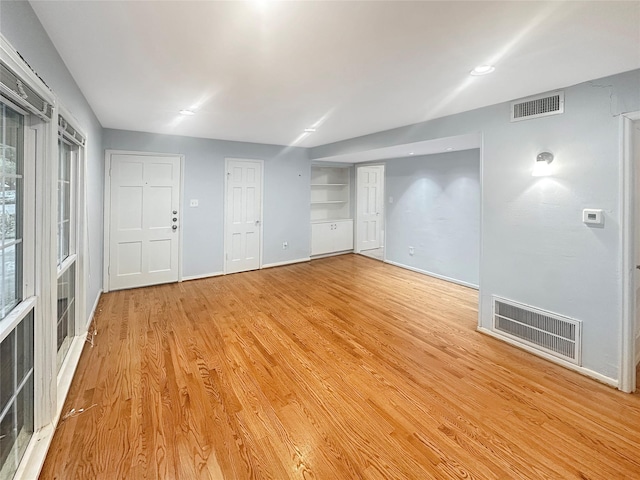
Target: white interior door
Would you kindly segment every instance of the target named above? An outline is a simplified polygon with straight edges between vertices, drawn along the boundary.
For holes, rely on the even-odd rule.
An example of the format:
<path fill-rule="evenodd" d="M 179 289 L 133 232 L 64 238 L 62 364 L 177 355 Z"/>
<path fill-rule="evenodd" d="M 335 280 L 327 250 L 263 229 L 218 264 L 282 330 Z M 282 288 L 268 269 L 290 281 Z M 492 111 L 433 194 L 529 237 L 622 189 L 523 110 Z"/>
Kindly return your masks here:
<path fill-rule="evenodd" d="M 636 365 L 640 360 L 640 120 L 636 120 L 633 124 L 633 150 L 632 154 L 633 158 L 635 175 L 634 202 L 634 214 L 635 216 L 634 221 L 635 231 L 634 235 L 635 265 L 637 266 L 635 272 L 635 359 Z"/>
<path fill-rule="evenodd" d="M 108 272 L 109 289 L 112 290 L 173 282 L 177 282 L 179 278 L 179 226 L 181 175 L 181 157 L 175 156 L 111 153 L 110 158 L 109 255 Z"/>
<path fill-rule="evenodd" d="M 261 259 L 262 185 L 262 161 L 246 160 L 227 159 L 226 164 L 227 169 L 225 215 L 225 274 L 259 269 L 261 265 Z"/>
<path fill-rule="evenodd" d="M 382 244 L 383 219 L 384 177 L 384 166 L 365 166 L 357 168 L 357 194 L 358 224 L 357 228 L 358 246 L 357 251 L 367 250 L 380 248 Z"/>

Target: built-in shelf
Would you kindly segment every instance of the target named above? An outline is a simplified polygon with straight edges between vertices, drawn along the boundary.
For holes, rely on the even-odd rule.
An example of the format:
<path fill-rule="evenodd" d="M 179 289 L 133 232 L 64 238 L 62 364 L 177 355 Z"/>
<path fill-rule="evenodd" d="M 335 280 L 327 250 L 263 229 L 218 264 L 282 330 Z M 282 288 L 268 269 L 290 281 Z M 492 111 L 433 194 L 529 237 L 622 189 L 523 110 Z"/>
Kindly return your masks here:
<path fill-rule="evenodd" d="M 324 255 L 338 252 L 353 251 L 353 222 L 351 218 L 350 199 L 351 195 L 350 188 L 350 179 L 353 167 L 343 166 L 328 166 L 312 165 L 311 170 L 310 214 L 311 226 L 311 255 Z"/>
<path fill-rule="evenodd" d="M 313 165 L 311 169 L 311 177 L 310 181 L 311 189 L 310 201 L 311 207 L 311 222 L 318 222 L 349 219 L 351 215 L 350 210 L 350 167 Z"/>

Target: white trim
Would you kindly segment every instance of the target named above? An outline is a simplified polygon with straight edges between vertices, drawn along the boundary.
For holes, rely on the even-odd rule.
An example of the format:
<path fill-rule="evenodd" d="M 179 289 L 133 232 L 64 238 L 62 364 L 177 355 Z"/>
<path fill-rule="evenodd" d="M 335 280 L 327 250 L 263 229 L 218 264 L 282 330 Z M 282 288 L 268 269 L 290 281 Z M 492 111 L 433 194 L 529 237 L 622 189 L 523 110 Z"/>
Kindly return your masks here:
<path fill-rule="evenodd" d="M 312 259 L 309 257 L 304 257 L 306 258 L 301 258 L 293 260 L 284 261 L 266 264 L 265 264 L 260 268 L 264 269 L 283 266 L 295 264 L 300 263 L 308 262 Z"/>
<path fill-rule="evenodd" d="M 0 32 L 0 51 L 3 60 L 7 65 L 12 70 L 24 81 L 39 95 L 45 100 L 50 103 L 52 107 L 56 106 L 56 99 L 54 95 L 48 87 L 44 83 L 28 66 L 2 34 Z M 53 117 L 56 121 L 52 121 L 57 132 L 57 114 L 53 108 Z"/>
<path fill-rule="evenodd" d="M 85 331 L 89 327 L 94 318 L 97 307 L 99 303 L 99 301 L 102 295 L 101 289 L 98 293 L 94 303 L 91 311 L 86 321 L 85 327 Z"/>
<path fill-rule="evenodd" d="M 636 199 L 634 194 L 635 168 L 634 161 L 632 157 L 632 132 L 633 122 L 640 119 L 640 111 L 620 115 L 620 137 L 619 142 L 620 158 L 619 199 L 621 206 L 621 216 L 620 220 L 621 230 L 620 246 L 622 254 L 621 264 L 622 278 L 622 288 L 620 301 L 622 306 L 622 312 L 619 347 L 620 352 L 619 363 L 619 389 L 628 393 L 635 391 L 636 385 L 636 374 L 635 369 L 638 353 L 635 343 L 635 256 L 634 242 L 635 206 Z"/>
<path fill-rule="evenodd" d="M 400 263 L 388 260 L 385 260 L 384 262 L 398 267 L 422 274 L 453 283 L 470 288 L 477 290 L 479 289 L 478 285 L 473 284 L 468 282 L 456 279 L 421 269 L 413 267 Z"/>
<path fill-rule="evenodd" d="M 356 253 L 352 250 L 343 250 L 345 251 L 332 252 L 324 254 L 312 255 L 309 260 L 314 260 L 324 258 L 342 255 Z"/>
<path fill-rule="evenodd" d="M 103 215 L 103 281 L 102 292 L 106 293 L 110 292 L 109 283 L 110 249 L 110 224 L 111 202 L 111 177 L 110 173 L 111 167 L 111 155 L 127 155 L 161 157 L 175 157 L 179 158 L 180 166 L 180 171 L 178 216 L 180 223 L 180 232 L 178 240 L 178 282 L 181 282 L 183 253 L 183 237 L 182 232 L 184 223 L 183 222 L 184 204 L 183 199 L 184 173 L 185 155 L 174 153 L 161 153 L 110 149 L 105 150 L 104 194 Z"/>
<path fill-rule="evenodd" d="M 479 157 L 479 181 L 480 191 L 479 214 L 479 242 L 478 275 L 478 316 L 477 323 L 479 328 L 481 326 L 482 314 L 484 307 L 483 297 L 484 297 L 482 288 L 483 282 L 483 266 L 484 238 L 483 234 L 484 216 L 484 190 L 483 186 L 484 172 L 484 133 L 479 133 L 480 138 Z"/>
<path fill-rule="evenodd" d="M 224 274 L 225 273 L 222 271 L 211 273 L 191 276 L 184 276 L 181 281 L 189 281 L 202 279 L 220 276 L 221 276 L 225 275 Z"/>
<path fill-rule="evenodd" d="M 610 386 L 614 387 L 618 387 L 618 382 L 615 378 L 608 377 L 592 370 L 569 363 L 549 354 L 502 336 L 488 329 L 478 326 L 477 331 L 481 333 L 492 337 L 496 339 L 526 351 L 551 362 L 559 365 Z"/>
<path fill-rule="evenodd" d="M 228 272 L 227 263 L 227 217 L 228 177 L 228 169 L 229 161 L 250 162 L 257 162 L 261 164 L 261 183 L 260 216 L 260 236 L 259 259 L 258 269 L 262 268 L 264 241 L 263 235 L 264 231 L 264 199 L 265 193 L 264 189 L 265 169 L 265 163 L 263 159 L 258 159 L 231 157 L 225 157 L 224 171 L 223 202 L 223 269 L 225 276 Z M 236 273 L 243 273 L 241 272 L 233 272 Z"/>
<path fill-rule="evenodd" d="M 635 360 L 634 362 L 636 366 L 640 363 L 640 336 L 639 334 L 636 338 L 635 343 L 635 352 L 636 352 L 635 356 Z"/>

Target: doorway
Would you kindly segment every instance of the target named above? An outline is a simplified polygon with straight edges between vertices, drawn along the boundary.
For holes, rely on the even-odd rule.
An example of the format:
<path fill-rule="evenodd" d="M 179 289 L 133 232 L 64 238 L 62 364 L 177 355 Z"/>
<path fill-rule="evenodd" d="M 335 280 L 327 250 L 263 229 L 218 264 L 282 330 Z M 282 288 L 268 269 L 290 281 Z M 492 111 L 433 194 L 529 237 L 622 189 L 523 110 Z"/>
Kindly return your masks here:
<path fill-rule="evenodd" d="M 225 274 L 261 269 L 262 237 L 262 218 L 263 162 L 258 160 L 226 159 L 225 200 L 225 221 L 224 225 L 225 237 L 224 245 L 225 257 Z"/>
<path fill-rule="evenodd" d="M 377 260 L 384 261 L 384 179 L 385 169 L 384 165 L 368 165 L 357 167 L 356 172 L 356 252 Z"/>
<path fill-rule="evenodd" d="M 105 291 L 175 282 L 179 281 L 181 197 L 182 157 L 177 155 L 152 154 L 148 153 L 106 151 L 105 225 Z"/>

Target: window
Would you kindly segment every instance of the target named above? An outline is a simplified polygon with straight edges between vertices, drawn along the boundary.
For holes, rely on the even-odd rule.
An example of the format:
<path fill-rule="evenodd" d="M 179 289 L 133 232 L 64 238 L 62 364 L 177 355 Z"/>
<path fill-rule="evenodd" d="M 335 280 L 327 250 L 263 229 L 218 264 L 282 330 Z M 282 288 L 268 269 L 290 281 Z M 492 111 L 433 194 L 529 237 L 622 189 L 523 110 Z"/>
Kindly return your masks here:
<path fill-rule="evenodd" d="M 0 268 L 2 272 L 2 282 L 0 300 L 0 479 L 12 478 L 31 438 L 34 430 L 34 297 L 24 300 L 23 283 L 24 264 L 23 257 L 23 229 L 24 203 L 25 131 L 24 124 L 28 114 L 22 113 L 0 101 Z"/>
<path fill-rule="evenodd" d="M 33 311 L 0 343 L 0 479 L 12 479 L 34 431 L 34 358 Z"/>
<path fill-rule="evenodd" d="M 81 148 L 81 137 L 76 130 L 71 127 L 63 117 L 59 115 L 58 165 L 57 188 L 57 268 L 58 272 L 57 289 L 57 367 L 59 372 L 69 350 L 73 338 L 76 334 L 76 270 L 78 265 L 76 252 L 77 230 L 76 185 L 79 152 Z"/>
<path fill-rule="evenodd" d="M 0 268 L 2 272 L 2 281 L 0 303 L 0 319 L 5 318 L 10 311 L 22 300 L 22 289 L 21 268 L 15 268 L 22 263 L 22 230 L 21 226 L 23 163 L 24 135 L 24 116 L 1 103 L 0 159 L 1 164 L 0 177 Z"/>
<path fill-rule="evenodd" d="M 59 269 L 62 264 L 69 256 L 71 244 L 70 234 L 71 230 L 71 198 L 72 176 L 72 146 L 60 138 L 59 143 L 58 184 L 58 220 L 57 237 L 58 241 L 57 250 L 57 262 Z"/>

